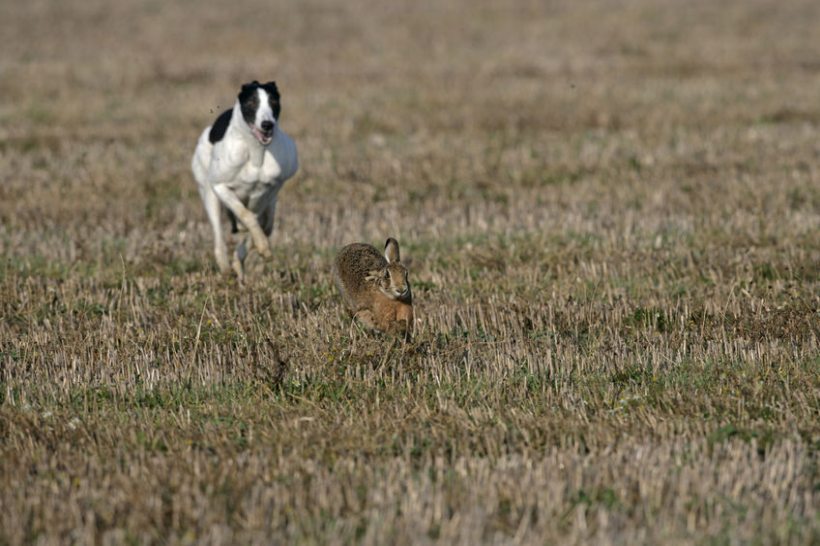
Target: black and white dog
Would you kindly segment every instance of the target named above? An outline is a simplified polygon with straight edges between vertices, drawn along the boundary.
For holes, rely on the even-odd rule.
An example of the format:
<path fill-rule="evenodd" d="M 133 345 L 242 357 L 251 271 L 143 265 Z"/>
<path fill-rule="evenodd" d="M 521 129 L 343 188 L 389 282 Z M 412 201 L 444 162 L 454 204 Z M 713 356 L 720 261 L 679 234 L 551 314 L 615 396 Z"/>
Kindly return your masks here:
<path fill-rule="evenodd" d="M 192 170 L 214 234 L 215 256 L 220 271 L 224 273 L 232 266 L 241 281 L 244 276 L 244 262 L 248 252 L 247 236 L 238 244 L 231 265 L 221 225 L 221 210 L 226 209 L 234 234 L 240 226 L 248 230 L 254 245 L 261 255 L 267 257 L 271 255 L 269 239 L 273 226 L 278 193 L 285 181 L 292 177 L 298 169 L 297 149 L 292 139 L 279 128 L 280 95 L 274 81 L 263 84 L 255 81 L 242 86 L 233 108 L 225 111 L 200 136 L 192 161 Z"/>

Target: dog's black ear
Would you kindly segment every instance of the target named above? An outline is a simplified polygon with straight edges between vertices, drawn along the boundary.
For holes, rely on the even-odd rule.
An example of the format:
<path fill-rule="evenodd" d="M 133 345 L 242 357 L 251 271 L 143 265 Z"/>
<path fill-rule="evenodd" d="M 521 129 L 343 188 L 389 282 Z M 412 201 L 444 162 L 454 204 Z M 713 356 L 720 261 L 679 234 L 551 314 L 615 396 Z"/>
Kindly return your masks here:
<path fill-rule="evenodd" d="M 268 92 L 268 93 L 277 97 L 277 98 L 281 97 L 279 91 L 275 81 L 270 81 L 261 86 Z"/>
<path fill-rule="evenodd" d="M 240 102 L 244 102 L 260 85 L 258 81 L 256 79 L 250 83 L 243 84 L 239 93 L 237 96 Z"/>
<path fill-rule="evenodd" d="M 256 80 L 251 81 L 253 82 L 242 84 L 241 89 L 243 92 L 247 92 L 252 90 L 260 86 L 259 82 Z"/>

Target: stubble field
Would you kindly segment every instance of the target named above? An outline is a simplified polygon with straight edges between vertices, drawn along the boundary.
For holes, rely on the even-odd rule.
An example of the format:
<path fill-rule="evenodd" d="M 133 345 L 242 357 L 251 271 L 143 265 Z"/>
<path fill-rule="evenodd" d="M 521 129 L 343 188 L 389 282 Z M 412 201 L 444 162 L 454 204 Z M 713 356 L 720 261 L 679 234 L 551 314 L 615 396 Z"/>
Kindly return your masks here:
<path fill-rule="evenodd" d="M 331 544 L 816 544 L 820 539 L 820 419 L 820 50 L 820 4 L 813 0 L 776 1 L 392 2 L 350 1 L 127 2 L 34 0 L 0 3 L 0 543 Z M 196 136 L 250 79 L 276 79 L 283 94 L 282 126 L 298 143 L 302 168 L 281 192 L 270 262 L 250 256 L 246 287 L 216 273 L 210 231 L 188 167 Z M 359 331 L 343 312 L 328 273 L 335 250 L 351 241 L 381 243 L 397 236 L 411 273 L 418 318 L 415 340 L 405 345 Z"/>

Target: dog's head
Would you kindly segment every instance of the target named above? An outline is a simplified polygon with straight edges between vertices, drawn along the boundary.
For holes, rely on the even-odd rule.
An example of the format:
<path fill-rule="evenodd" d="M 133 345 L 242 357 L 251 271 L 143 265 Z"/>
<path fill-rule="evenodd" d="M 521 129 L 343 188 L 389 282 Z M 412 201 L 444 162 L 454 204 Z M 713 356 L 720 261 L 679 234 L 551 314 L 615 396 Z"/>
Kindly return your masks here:
<path fill-rule="evenodd" d="M 278 120 L 281 109 L 280 96 L 275 81 L 262 84 L 255 80 L 243 85 L 237 97 L 243 117 L 254 137 L 263 145 L 269 144 L 272 140 L 275 126 Z"/>

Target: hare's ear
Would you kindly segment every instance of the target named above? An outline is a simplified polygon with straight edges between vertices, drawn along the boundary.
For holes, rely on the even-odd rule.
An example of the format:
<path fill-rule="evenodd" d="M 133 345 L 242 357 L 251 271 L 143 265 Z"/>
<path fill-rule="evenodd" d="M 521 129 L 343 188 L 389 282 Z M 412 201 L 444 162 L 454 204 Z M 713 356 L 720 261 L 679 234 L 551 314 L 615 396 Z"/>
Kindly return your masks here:
<path fill-rule="evenodd" d="M 367 276 L 366 274 L 365 280 L 370 282 L 374 282 L 378 281 L 381 277 L 383 272 L 380 270 L 370 270 L 372 271 L 368 271 Z"/>
<path fill-rule="evenodd" d="M 387 239 L 385 246 L 385 257 L 388 263 L 400 262 L 399 244 L 396 239 L 391 237 Z"/>

